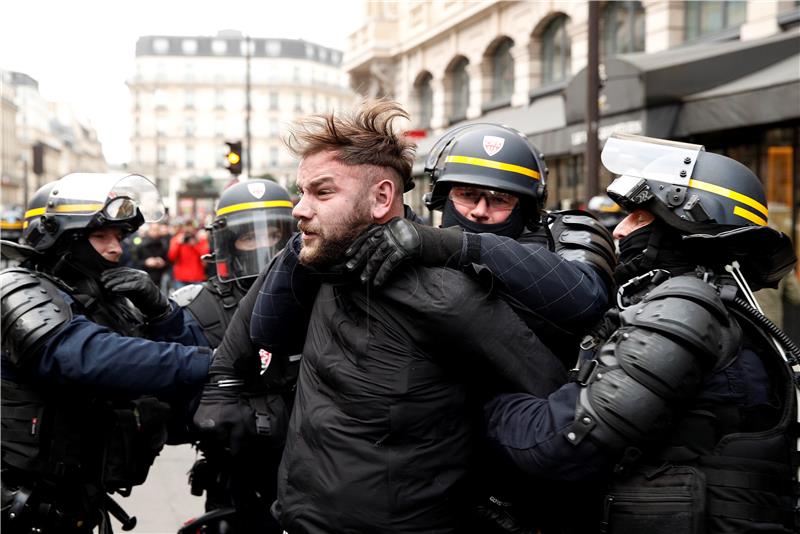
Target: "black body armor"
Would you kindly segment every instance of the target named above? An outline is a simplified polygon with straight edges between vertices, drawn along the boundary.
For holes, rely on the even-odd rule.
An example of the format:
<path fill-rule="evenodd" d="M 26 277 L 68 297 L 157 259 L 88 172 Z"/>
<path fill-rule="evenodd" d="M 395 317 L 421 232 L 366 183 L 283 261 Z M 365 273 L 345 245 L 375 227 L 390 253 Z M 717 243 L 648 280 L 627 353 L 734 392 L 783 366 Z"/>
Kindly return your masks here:
<path fill-rule="evenodd" d="M 236 283 L 222 283 L 217 277 L 213 277 L 203 284 L 193 284 L 179 289 L 173 293 L 172 297 L 180 307 L 186 309 L 201 327 L 212 348 L 218 347 L 244 293 L 240 291 Z"/>
<path fill-rule="evenodd" d="M 112 513 L 128 526 L 135 524 L 135 518 L 129 518 L 108 494 L 113 492 L 128 495 L 132 487 L 143 483 L 151 465 L 165 443 L 169 405 L 151 396 L 131 400 L 102 397 L 75 386 L 55 386 L 38 382 L 33 369 L 36 353 L 49 337 L 70 321 L 74 311 L 119 333 L 130 336 L 141 334 L 145 318 L 126 298 L 103 295 L 93 280 L 83 279 L 74 287 L 46 274 L 21 268 L 0 272 L 2 287 L 3 354 L 2 407 L 2 503 L 4 532 L 74 532 L 89 532 L 96 526 L 101 534 L 111 531 L 108 513 Z M 70 294 L 74 302 L 68 306 L 60 291 Z"/>
<path fill-rule="evenodd" d="M 625 448 L 603 499 L 601 531 L 611 534 L 646 532 L 650 534 L 672 533 L 713 534 L 752 532 L 795 533 L 796 467 L 793 457 L 797 437 L 795 392 L 792 372 L 778 353 L 763 327 L 732 306 L 734 291 L 722 284 L 708 284 L 690 275 L 675 278 L 648 290 L 621 314 L 623 326 L 597 353 L 597 365 L 582 374 L 586 384 L 580 399 L 576 419 L 564 437 L 573 442 L 589 437 L 622 452 L 624 442 L 641 444 Z M 696 395 L 711 372 L 723 371 L 744 351 L 753 351 L 761 361 L 770 379 L 769 406 L 743 409 Z M 647 424 L 637 420 L 637 414 L 646 416 Z M 637 393 L 647 391 L 647 399 Z"/>

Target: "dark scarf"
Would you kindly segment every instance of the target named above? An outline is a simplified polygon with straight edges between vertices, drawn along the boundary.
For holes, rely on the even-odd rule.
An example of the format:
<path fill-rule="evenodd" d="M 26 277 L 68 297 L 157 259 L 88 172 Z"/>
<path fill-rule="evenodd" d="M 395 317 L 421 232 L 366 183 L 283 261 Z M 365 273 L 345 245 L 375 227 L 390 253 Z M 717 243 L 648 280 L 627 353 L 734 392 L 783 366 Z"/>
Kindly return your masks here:
<path fill-rule="evenodd" d="M 616 282 L 621 285 L 634 277 L 654 269 L 662 269 L 668 271 L 674 276 L 688 272 L 694 269 L 697 263 L 691 259 L 687 253 L 680 233 L 656 219 L 650 224 L 631 233 L 619 241 L 619 262 L 614 275 Z"/>

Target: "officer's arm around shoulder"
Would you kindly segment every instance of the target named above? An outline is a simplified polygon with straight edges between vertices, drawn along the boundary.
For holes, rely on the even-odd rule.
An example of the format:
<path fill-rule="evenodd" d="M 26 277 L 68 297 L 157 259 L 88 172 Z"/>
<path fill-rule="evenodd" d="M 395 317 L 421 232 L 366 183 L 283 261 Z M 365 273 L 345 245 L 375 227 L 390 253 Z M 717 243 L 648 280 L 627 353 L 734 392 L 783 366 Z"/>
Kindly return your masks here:
<path fill-rule="evenodd" d="M 491 287 L 483 286 L 462 272 L 448 268 L 415 266 L 402 273 L 398 280 L 384 289 L 388 298 L 403 306 L 403 315 L 413 322 L 415 331 L 423 333 L 427 344 L 435 349 L 436 357 L 447 359 L 452 363 L 472 370 L 489 369 L 509 390 L 545 395 L 559 387 L 566 379 L 566 371 L 561 363 L 514 312 L 510 306 L 495 294 Z"/>

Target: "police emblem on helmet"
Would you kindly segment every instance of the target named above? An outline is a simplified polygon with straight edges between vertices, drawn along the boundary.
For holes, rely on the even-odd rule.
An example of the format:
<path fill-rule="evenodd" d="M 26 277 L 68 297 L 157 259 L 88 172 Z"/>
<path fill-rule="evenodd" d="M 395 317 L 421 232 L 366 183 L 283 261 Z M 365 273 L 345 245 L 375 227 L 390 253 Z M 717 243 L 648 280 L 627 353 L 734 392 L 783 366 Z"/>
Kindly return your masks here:
<path fill-rule="evenodd" d="M 496 136 L 483 136 L 483 149 L 489 156 L 493 156 L 499 152 L 503 147 L 505 142 L 504 138 Z"/>
<path fill-rule="evenodd" d="M 250 191 L 250 194 L 257 198 L 263 197 L 267 190 L 267 186 L 260 182 L 256 182 L 251 184 L 247 184 L 247 190 Z"/>

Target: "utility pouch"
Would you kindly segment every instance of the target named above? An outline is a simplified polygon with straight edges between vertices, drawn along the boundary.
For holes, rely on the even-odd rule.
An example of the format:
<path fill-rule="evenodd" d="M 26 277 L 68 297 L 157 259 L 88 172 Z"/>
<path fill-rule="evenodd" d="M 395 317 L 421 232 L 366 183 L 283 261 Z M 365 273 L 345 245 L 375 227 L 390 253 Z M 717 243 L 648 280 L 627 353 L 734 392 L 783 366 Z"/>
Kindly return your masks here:
<path fill-rule="evenodd" d="M 0 387 L 2 398 L 0 418 L 0 435 L 2 435 L 2 464 L 4 468 L 11 467 L 24 471 L 39 471 L 46 460 L 42 453 L 42 445 L 47 442 L 42 440 L 42 426 L 44 422 L 45 400 L 40 394 L 24 385 L 6 380 L 2 380 Z"/>
<path fill-rule="evenodd" d="M 690 466 L 666 466 L 659 468 L 639 468 L 623 479 L 612 482 L 604 501 L 604 512 L 600 532 L 607 534 L 626 534 L 634 532 L 646 532 L 650 534 L 704 534 L 706 517 L 706 486 L 705 475 L 700 471 Z"/>
<path fill-rule="evenodd" d="M 167 424 L 169 416 L 169 405 L 153 397 L 144 397 L 121 405 L 115 404 L 109 411 L 105 439 L 105 451 L 102 468 L 102 479 L 104 487 L 109 491 L 129 488 L 143 483 L 153 462 L 160 452 L 167 440 Z"/>

